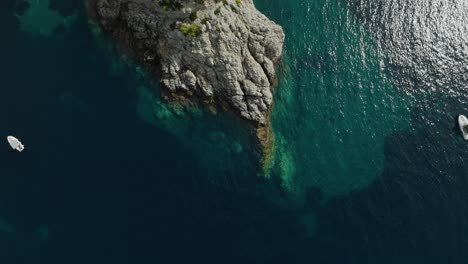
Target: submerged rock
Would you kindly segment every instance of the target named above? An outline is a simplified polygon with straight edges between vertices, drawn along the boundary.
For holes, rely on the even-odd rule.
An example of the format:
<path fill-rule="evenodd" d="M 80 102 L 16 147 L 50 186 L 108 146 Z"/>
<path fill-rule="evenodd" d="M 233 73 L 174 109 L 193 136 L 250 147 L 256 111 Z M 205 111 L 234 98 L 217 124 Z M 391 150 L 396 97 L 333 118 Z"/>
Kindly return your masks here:
<path fill-rule="evenodd" d="M 255 8 L 252 0 L 89 0 L 90 13 L 97 22 L 117 40 L 122 51 L 150 67 L 154 67 L 160 78 L 168 98 L 181 99 L 212 104 L 230 109 L 259 128 L 269 129 L 269 113 L 273 104 L 272 88 L 276 82 L 275 65 L 281 57 L 285 35 L 281 27 L 268 19 Z M 265 136 L 259 135 L 261 141 L 265 140 Z"/>
<path fill-rule="evenodd" d="M 34 34 L 38 34 L 46 37 L 58 32 L 65 31 L 74 21 L 77 15 L 71 14 L 68 16 L 63 16 L 58 12 L 49 8 L 49 0 L 26 0 L 18 3 L 18 7 L 17 16 L 20 22 L 21 30 Z"/>

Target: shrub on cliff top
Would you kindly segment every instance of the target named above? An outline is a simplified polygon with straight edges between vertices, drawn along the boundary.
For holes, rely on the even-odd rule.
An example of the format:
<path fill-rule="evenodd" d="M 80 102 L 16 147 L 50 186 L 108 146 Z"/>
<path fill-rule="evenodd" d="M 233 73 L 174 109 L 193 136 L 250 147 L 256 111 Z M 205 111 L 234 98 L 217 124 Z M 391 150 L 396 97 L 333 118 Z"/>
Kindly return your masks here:
<path fill-rule="evenodd" d="M 189 25 L 186 25 L 184 24 L 179 27 L 180 32 L 187 36 L 196 37 L 200 35 L 200 29 L 198 25 L 193 23 Z"/>

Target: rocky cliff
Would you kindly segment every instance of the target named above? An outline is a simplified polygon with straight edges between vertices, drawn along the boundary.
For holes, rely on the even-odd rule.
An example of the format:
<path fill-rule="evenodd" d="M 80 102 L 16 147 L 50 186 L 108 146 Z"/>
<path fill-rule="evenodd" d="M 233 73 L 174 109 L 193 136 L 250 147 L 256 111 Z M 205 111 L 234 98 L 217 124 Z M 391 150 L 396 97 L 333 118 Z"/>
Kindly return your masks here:
<path fill-rule="evenodd" d="M 259 138 L 268 137 L 269 115 L 273 102 L 272 89 L 276 81 L 275 65 L 281 57 L 285 37 L 281 27 L 271 21 L 257 10 L 251 0 L 90 0 L 89 7 L 96 21 L 120 43 L 128 53 L 139 61 L 156 68 L 166 93 L 171 98 L 180 98 L 226 106 L 259 128 Z"/>

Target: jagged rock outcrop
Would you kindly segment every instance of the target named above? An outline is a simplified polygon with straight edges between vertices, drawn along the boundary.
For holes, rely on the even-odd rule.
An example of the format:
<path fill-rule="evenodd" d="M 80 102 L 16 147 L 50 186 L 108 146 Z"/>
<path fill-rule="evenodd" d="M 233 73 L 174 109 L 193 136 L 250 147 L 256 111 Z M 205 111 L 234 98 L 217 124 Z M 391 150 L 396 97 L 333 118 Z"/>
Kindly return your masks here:
<path fill-rule="evenodd" d="M 177 97 L 181 96 L 228 106 L 244 118 L 252 122 L 258 127 L 267 126 L 269 113 L 273 103 L 272 88 L 276 81 L 275 65 L 282 55 L 284 36 L 282 28 L 260 13 L 254 6 L 252 0 L 90 0 L 90 8 L 96 19 L 106 31 L 111 33 L 134 57 L 142 62 L 156 67 L 159 71 L 161 81 L 167 89 L 168 94 Z"/>

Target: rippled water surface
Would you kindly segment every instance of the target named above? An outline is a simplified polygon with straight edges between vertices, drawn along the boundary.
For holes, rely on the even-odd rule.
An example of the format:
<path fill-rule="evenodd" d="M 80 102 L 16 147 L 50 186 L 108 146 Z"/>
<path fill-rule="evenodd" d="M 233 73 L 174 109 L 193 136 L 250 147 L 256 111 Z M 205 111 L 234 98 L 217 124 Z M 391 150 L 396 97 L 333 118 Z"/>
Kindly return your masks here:
<path fill-rule="evenodd" d="M 122 61 L 96 27 L 88 23 L 80 0 L 5 0 L 0 2 L 0 31 L 5 38 L 0 43 L 0 138 L 13 133 L 23 140 L 27 149 L 20 155 L 9 150 L 7 144 L 0 148 L 0 263 L 363 263 L 465 263 L 468 258 L 468 194 L 467 167 L 468 149 L 458 130 L 456 118 L 459 113 L 468 114 L 467 86 L 468 56 L 468 2 L 461 0 L 288 0 L 255 0 L 256 7 L 283 27 L 286 34 L 284 61 L 278 68 L 280 80 L 276 88 L 272 122 L 275 140 L 274 160 L 263 176 L 253 135 L 230 114 L 193 107 L 186 109 L 167 104 L 160 98 L 157 87 L 139 67 Z"/>

